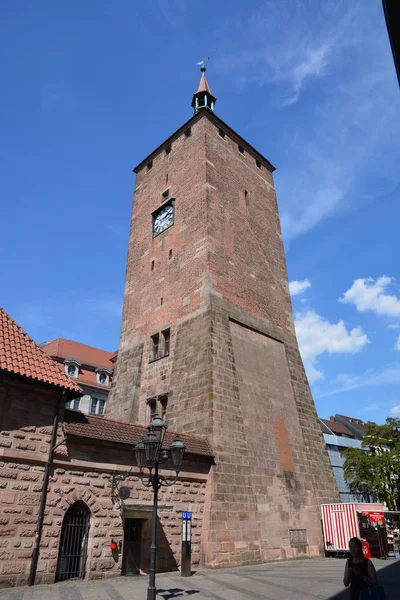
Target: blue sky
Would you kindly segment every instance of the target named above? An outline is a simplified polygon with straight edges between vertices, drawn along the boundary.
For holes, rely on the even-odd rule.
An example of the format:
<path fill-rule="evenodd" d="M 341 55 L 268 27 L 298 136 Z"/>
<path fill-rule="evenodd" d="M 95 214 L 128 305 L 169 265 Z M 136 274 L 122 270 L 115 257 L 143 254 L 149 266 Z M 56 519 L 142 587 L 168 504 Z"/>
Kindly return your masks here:
<path fill-rule="evenodd" d="M 197 2 L 189 0 L 164 0 L 145 2 L 89 0 L 65 3 L 3 0 L 0 6 L 0 44 L 2 72 L 0 162 L 2 217 L 0 223 L 0 252 L 2 257 L 1 304 L 38 343 L 60 336 L 114 351 L 118 344 L 134 176 L 130 169 L 191 116 L 190 100 L 200 78 L 196 62 L 209 55 L 207 77 L 217 101 L 216 113 L 265 155 L 277 168 L 275 176 L 299 341 L 319 414 L 325 418 L 336 412 L 382 421 L 389 414 L 400 415 L 400 307 L 399 256 L 400 126 L 399 91 L 380 0 L 312 0 Z"/>

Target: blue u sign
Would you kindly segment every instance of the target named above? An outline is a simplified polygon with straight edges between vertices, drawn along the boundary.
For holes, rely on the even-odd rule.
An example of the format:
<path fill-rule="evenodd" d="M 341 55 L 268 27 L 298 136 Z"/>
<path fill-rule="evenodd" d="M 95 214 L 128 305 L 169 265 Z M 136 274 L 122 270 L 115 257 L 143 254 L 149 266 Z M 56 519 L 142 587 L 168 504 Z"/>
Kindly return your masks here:
<path fill-rule="evenodd" d="M 190 520 L 192 517 L 192 512 L 182 512 L 182 520 Z"/>

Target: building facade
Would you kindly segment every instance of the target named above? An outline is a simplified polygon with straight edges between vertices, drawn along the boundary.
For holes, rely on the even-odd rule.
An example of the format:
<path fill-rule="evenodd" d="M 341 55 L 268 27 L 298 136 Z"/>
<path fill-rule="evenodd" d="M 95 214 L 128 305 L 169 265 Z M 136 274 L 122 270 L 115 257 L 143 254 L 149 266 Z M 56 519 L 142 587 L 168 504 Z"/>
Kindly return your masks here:
<path fill-rule="evenodd" d="M 320 419 L 320 422 L 330 461 L 342 502 L 358 502 L 363 501 L 368 502 L 373 501 L 369 494 L 366 499 L 359 494 L 353 494 L 350 490 L 349 486 L 344 477 L 343 467 L 345 458 L 342 455 L 342 451 L 347 448 L 353 448 L 362 449 L 362 441 L 364 430 L 364 422 L 353 417 L 346 417 L 342 415 L 331 416 L 329 420 L 324 419 Z"/>
<path fill-rule="evenodd" d="M 115 354 L 74 341 L 58 338 L 40 345 L 44 351 L 63 367 L 66 375 L 78 383 L 84 394 L 68 401 L 66 408 L 80 411 L 86 414 L 104 415 L 108 395 L 112 380 L 115 358 Z"/>
<path fill-rule="evenodd" d="M 121 334 L 117 363 L 106 412 L 111 417 L 147 425 L 154 410 L 161 412 L 175 431 L 202 435 L 215 450 L 215 464 L 207 483 L 201 545 L 201 563 L 212 568 L 248 564 L 267 560 L 319 555 L 322 551 L 320 503 L 339 501 L 338 493 L 296 340 L 273 176 L 274 166 L 214 113 L 216 99 L 211 92 L 203 71 L 200 85 L 192 100 L 193 116 L 135 168 L 136 178 L 130 237 Z"/>
<path fill-rule="evenodd" d="M 64 408 L 67 402 L 83 394 L 82 389 L 0 308 L 0 588 L 28 584 L 36 546 L 39 550 L 35 583 L 50 583 L 74 578 L 97 579 L 146 572 L 149 566 L 149 552 L 151 532 L 152 493 L 140 483 L 132 448 L 147 431 L 144 427 Z M 206 498 L 206 484 L 212 461 L 212 450 L 205 440 L 189 435 L 181 435 L 186 448 L 184 464 L 177 483 L 160 491 L 157 571 L 176 571 L 180 564 L 181 526 L 181 511 L 192 511 L 192 554 L 194 567 L 199 564 L 202 515 Z M 43 527 L 38 519 L 43 490 L 46 491 Z M 161 472 L 166 478 L 173 478 L 176 474 L 167 462 Z M 169 431 L 165 440 L 168 447 L 175 434 Z M 49 477 L 46 481 L 46 464 L 50 460 Z M 122 485 L 125 489 L 124 500 L 118 494 Z M 48 452 L 55 431 L 53 451 Z"/>

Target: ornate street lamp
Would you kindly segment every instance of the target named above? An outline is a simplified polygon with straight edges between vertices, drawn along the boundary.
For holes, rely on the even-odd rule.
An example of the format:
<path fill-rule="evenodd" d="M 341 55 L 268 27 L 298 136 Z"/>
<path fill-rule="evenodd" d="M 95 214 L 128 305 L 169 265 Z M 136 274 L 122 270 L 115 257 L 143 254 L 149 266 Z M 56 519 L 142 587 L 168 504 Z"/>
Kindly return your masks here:
<path fill-rule="evenodd" d="M 158 490 L 162 487 L 169 487 L 176 483 L 182 464 L 185 447 L 177 434 L 168 451 L 162 448 L 165 434 L 167 427 L 161 418 L 156 413 L 148 427 L 149 432 L 146 437 L 142 438 L 134 448 L 135 455 L 137 464 L 140 470 L 140 478 L 143 485 L 153 488 L 152 536 L 151 538 L 150 555 L 149 583 L 147 594 L 147 600 L 156 600 L 156 589 L 155 585 L 156 569 L 156 546 L 157 524 Z M 173 481 L 168 482 L 166 478 L 158 473 L 159 465 L 165 463 L 168 459 L 171 456 L 176 475 Z M 146 480 L 143 472 L 144 468 L 148 469 L 149 473 Z"/>

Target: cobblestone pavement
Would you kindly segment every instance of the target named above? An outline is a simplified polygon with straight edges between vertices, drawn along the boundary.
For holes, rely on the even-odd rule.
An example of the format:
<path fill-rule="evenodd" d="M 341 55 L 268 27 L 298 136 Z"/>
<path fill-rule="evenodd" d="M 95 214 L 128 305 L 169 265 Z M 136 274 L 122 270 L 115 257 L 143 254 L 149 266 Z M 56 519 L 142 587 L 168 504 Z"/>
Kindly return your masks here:
<path fill-rule="evenodd" d="M 157 575 L 157 600 L 173 600 L 178 598 L 200 600 L 344 600 L 349 597 L 348 590 L 344 591 L 342 580 L 345 561 L 338 559 L 317 559 L 276 563 L 221 570 L 201 570 L 189 578 L 182 578 L 176 573 Z M 113 578 L 102 581 L 74 581 L 50 585 L 42 585 L 29 588 L 14 588 L 0 591 L 0 600 L 147 600 L 147 576 Z M 385 586 L 388 600 L 400 600 L 400 560 L 374 560 L 380 580 Z"/>

